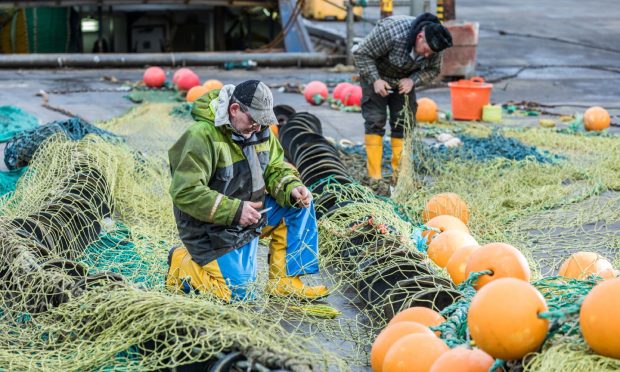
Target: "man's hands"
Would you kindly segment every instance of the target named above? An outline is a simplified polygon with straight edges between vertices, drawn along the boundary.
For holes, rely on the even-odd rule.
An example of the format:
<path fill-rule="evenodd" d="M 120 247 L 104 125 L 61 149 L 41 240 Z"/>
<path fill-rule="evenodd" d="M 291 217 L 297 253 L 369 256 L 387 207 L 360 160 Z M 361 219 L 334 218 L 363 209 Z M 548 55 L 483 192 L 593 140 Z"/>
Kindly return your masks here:
<path fill-rule="evenodd" d="M 295 206 L 307 208 L 312 200 L 312 195 L 308 189 L 304 186 L 299 186 L 292 190 L 291 195 L 292 198 L 295 202 Z"/>
<path fill-rule="evenodd" d="M 404 78 L 399 80 L 399 93 L 402 94 L 406 94 L 410 93 L 414 86 L 414 81 L 410 78 Z"/>
<path fill-rule="evenodd" d="M 255 224 L 260 220 L 261 216 L 259 211 L 262 207 L 262 202 L 256 202 L 244 201 L 243 204 L 241 215 L 239 222 L 241 226 L 247 226 Z"/>
<path fill-rule="evenodd" d="M 387 91 L 393 89 L 385 80 L 379 79 L 373 83 L 373 87 L 376 94 L 380 95 L 381 97 L 385 97 L 391 94 Z M 398 86 L 399 90 L 398 91 L 399 94 L 407 94 L 411 92 L 414 87 L 414 81 L 410 78 L 404 78 L 399 80 Z"/>
<path fill-rule="evenodd" d="M 373 87 L 376 94 L 380 95 L 381 97 L 385 97 L 389 95 L 389 94 L 388 90 L 392 89 L 390 85 L 385 81 L 381 79 L 377 79 L 373 84 Z"/>

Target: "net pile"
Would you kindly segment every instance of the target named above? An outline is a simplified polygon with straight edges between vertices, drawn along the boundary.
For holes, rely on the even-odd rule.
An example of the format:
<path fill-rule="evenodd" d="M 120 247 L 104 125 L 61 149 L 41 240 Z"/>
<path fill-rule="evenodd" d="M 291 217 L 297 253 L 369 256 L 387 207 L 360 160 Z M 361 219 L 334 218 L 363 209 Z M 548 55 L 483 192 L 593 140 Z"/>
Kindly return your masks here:
<path fill-rule="evenodd" d="M 404 150 L 408 153 L 392 198 L 381 196 L 350 177 L 352 167 L 341 163 L 339 150 L 305 131 L 289 131 L 289 142 L 316 140 L 311 146 L 285 149 L 290 161 L 297 162 L 302 178 L 313 188 L 319 221 L 321 274 L 312 279 L 328 285 L 332 293 L 323 304 L 308 304 L 292 299 L 265 296 L 267 239 L 259 250 L 259 276 L 255 286 L 256 300 L 226 305 L 207 295 L 173 293 L 164 288 L 168 250 L 179 243 L 168 190 L 170 180 L 166 151 L 190 124 L 187 105 L 143 94 L 143 103 L 119 117 L 96 126 L 124 138 L 124 142 L 106 140 L 93 133 L 76 142 L 59 132 L 42 142 L 13 193 L 0 199 L 0 245 L 3 264 L 1 295 L 2 323 L 0 365 L 8 369 L 160 369 L 201 362 L 211 366 L 229 364 L 238 368 L 302 370 L 354 369 L 368 365 L 368 352 L 377 333 L 398 310 L 411 306 L 427 306 L 443 312 L 451 320 L 442 336 L 453 345 L 467 341 L 462 322 L 472 293 L 466 286 L 454 287 L 447 275 L 426 258 L 420 213 L 428 197 L 442 191 L 456 192 L 468 202 L 472 216 L 469 227 L 479 243 L 502 241 L 518 247 L 529 259 L 537 280 L 535 284 L 546 296 L 556 327 L 542 352 L 522 361 L 527 370 L 558 370 L 580 365 L 585 370 L 619 368 L 617 361 L 592 354 L 578 332 L 574 306 L 592 286 L 593 281 L 558 282 L 552 278 L 560 262 L 579 249 L 595 251 L 618 263 L 619 236 L 614 226 L 620 219 L 620 145 L 615 137 L 589 136 L 544 129 L 492 129 L 479 125 L 449 123 L 414 131 Z M 445 130 L 477 143 L 491 156 L 467 156 L 465 151 L 429 150 L 428 137 Z M 321 129 L 310 115 L 299 115 L 298 124 L 319 134 Z M 524 156 L 510 157 L 519 150 Z"/>

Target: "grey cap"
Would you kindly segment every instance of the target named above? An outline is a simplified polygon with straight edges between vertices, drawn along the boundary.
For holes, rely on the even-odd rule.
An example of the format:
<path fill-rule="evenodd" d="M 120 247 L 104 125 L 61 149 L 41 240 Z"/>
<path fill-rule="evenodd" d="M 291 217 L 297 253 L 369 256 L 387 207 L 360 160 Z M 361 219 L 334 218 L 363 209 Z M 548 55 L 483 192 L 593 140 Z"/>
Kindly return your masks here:
<path fill-rule="evenodd" d="M 235 100 L 244 105 L 250 115 L 255 122 L 262 126 L 268 126 L 273 124 L 277 125 L 278 121 L 273 110 L 273 96 L 269 87 L 265 84 L 257 80 L 248 80 L 236 86 L 232 94 Z"/>

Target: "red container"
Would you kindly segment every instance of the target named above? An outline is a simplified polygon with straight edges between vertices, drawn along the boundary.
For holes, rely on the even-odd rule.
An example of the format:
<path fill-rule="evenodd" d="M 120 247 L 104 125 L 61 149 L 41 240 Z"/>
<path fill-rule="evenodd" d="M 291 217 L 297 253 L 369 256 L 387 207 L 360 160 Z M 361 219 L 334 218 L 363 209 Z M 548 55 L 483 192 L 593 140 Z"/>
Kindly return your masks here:
<path fill-rule="evenodd" d="M 485 83 L 483 78 L 479 77 L 474 77 L 469 80 L 461 80 L 449 83 L 451 98 L 452 110 L 453 118 L 459 120 L 481 120 L 482 114 L 483 106 L 490 103 L 491 92 L 493 85 L 489 83 Z"/>

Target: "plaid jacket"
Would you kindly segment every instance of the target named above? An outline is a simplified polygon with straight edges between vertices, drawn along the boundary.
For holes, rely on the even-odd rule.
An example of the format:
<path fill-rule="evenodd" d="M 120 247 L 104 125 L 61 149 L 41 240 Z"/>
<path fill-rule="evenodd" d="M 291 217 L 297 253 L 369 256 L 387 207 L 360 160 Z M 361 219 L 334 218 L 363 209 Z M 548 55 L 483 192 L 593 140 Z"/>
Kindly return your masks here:
<path fill-rule="evenodd" d="M 408 16 L 392 16 L 381 20 L 364 40 L 358 46 L 353 52 L 354 60 L 362 78 L 371 84 L 378 79 L 382 79 L 388 82 L 392 87 L 396 87 L 399 80 L 403 78 L 410 77 L 414 82 L 416 87 L 429 83 L 438 76 L 441 69 L 443 52 L 435 53 L 428 59 L 424 58 L 418 63 L 411 58 L 412 42 L 410 35 L 415 18 Z"/>

